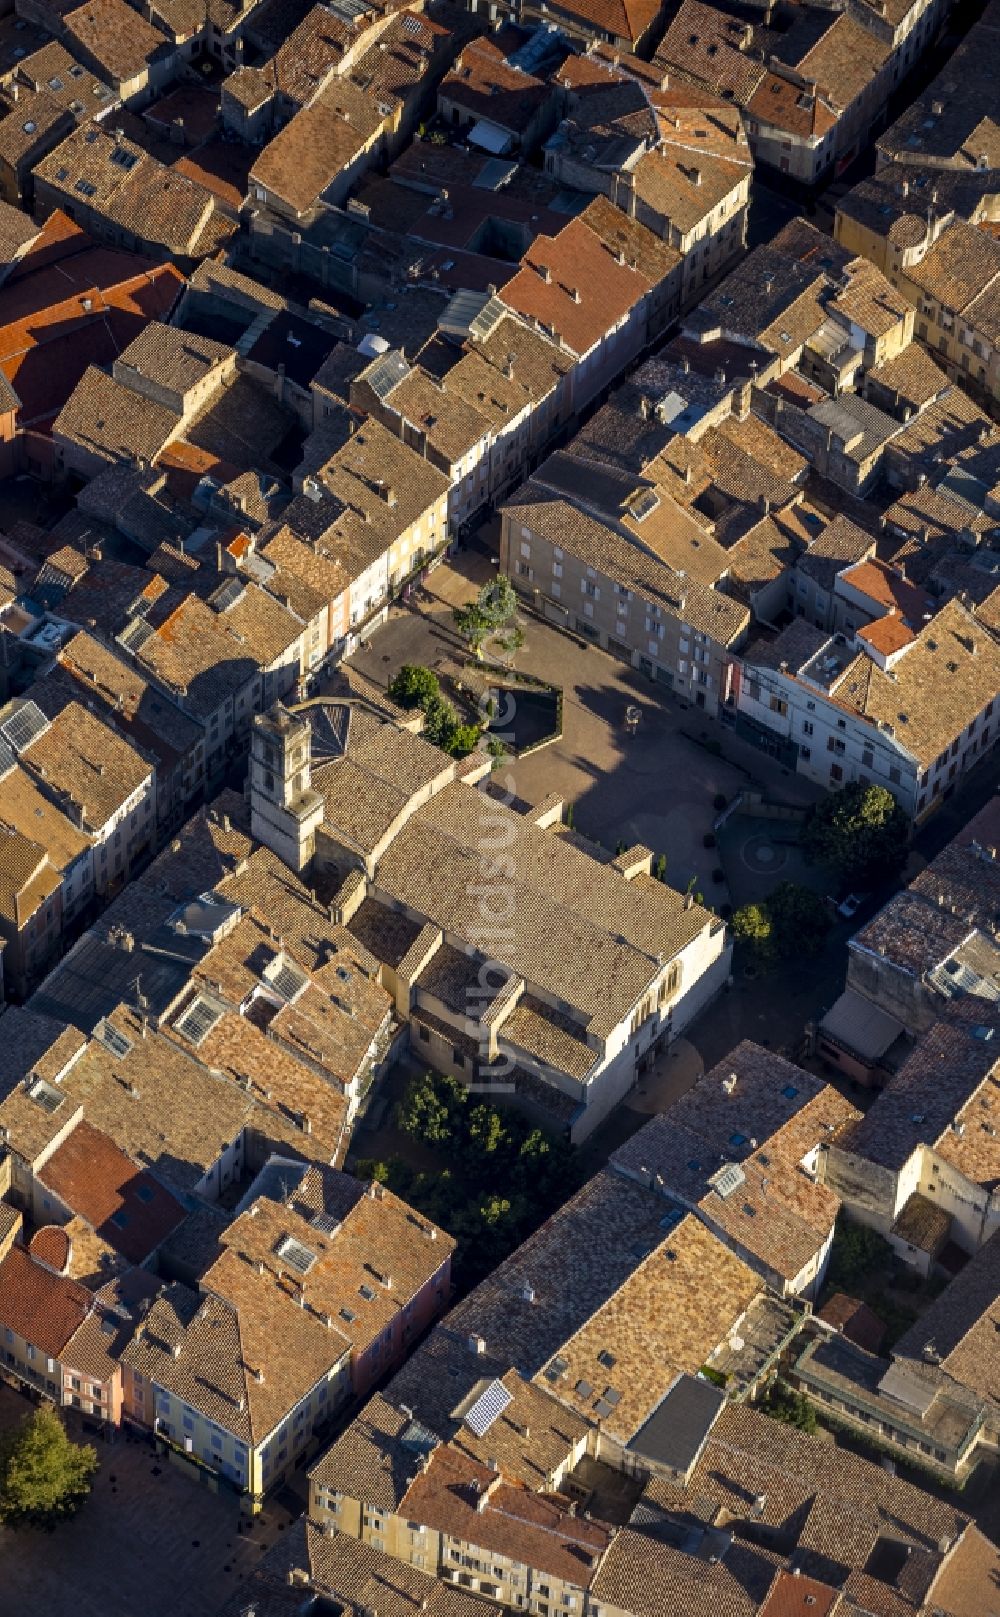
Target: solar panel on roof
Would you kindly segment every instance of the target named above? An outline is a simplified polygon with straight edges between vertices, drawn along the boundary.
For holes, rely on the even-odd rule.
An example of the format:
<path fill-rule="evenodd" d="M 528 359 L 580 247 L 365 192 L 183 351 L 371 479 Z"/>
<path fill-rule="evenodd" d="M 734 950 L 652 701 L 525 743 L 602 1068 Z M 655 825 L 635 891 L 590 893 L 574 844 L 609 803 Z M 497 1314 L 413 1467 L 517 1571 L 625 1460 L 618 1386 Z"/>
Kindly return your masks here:
<path fill-rule="evenodd" d="M 16 754 L 22 752 L 43 734 L 49 727 L 49 722 L 34 701 L 26 700 L 0 724 L 0 733 Z"/>
<path fill-rule="evenodd" d="M 14 766 L 16 761 L 14 753 L 5 741 L 0 740 L 0 778 L 10 771 Z"/>
<path fill-rule="evenodd" d="M 325 1234 L 332 1235 L 340 1228 L 341 1220 L 331 1213 L 322 1211 L 313 1216 L 311 1222 L 313 1227 Z"/>
<path fill-rule="evenodd" d="M 465 1422 L 475 1436 L 482 1438 L 513 1400 L 513 1396 L 499 1380 L 494 1380 L 477 1399 L 465 1416 Z"/>
<path fill-rule="evenodd" d="M 404 15 L 403 22 L 403 30 L 408 33 L 415 35 L 421 33 L 421 23 L 418 17 L 411 15 Z"/>

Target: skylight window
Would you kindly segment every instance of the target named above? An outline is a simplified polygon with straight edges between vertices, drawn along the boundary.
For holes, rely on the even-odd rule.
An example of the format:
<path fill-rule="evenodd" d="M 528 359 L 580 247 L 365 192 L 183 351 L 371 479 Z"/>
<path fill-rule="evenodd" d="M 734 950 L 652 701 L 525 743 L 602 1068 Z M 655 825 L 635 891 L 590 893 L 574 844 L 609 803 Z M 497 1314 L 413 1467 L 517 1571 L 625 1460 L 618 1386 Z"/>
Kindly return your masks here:
<path fill-rule="evenodd" d="M 282 1259 L 286 1263 L 300 1275 L 305 1276 L 312 1267 L 316 1260 L 316 1254 L 295 1238 L 289 1235 L 283 1237 L 276 1247 L 277 1253 Z"/>
<path fill-rule="evenodd" d="M 47 1080 L 39 1078 L 31 1087 L 29 1091 L 31 1099 L 45 1111 L 50 1114 L 58 1110 L 65 1098 L 58 1088 L 51 1084 Z"/>
<path fill-rule="evenodd" d="M 174 1024 L 174 1030 L 186 1040 L 196 1046 L 200 1045 L 221 1018 L 222 1011 L 201 995 L 199 994 L 183 1014 Z"/>
<path fill-rule="evenodd" d="M 268 984 L 281 998 L 290 1003 L 304 990 L 308 983 L 308 976 L 288 955 L 283 952 L 273 959 L 264 970 L 264 979 Z"/>

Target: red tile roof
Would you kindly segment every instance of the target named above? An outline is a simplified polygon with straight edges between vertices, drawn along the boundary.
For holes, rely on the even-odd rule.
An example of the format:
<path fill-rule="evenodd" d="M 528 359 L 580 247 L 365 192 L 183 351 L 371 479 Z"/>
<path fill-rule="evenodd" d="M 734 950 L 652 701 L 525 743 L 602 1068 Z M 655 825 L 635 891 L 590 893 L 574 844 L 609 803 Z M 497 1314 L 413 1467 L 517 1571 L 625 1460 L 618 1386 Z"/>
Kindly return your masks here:
<path fill-rule="evenodd" d="M 184 283 L 176 268 L 136 254 L 95 246 L 83 232 L 65 228 L 58 214 L 55 228 L 46 230 L 5 287 L 0 317 L 0 371 L 13 386 L 21 403 L 19 425 L 45 429 L 59 412 L 90 364 L 110 365 L 149 319 L 167 315 Z"/>
<path fill-rule="evenodd" d="M 83 1217 L 105 1241 L 133 1263 L 141 1263 L 186 1216 L 183 1206 L 146 1170 L 140 1168 L 106 1135 L 85 1121 L 81 1121 L 40 1170 L 39 1180 L 73 1211 Z"/>
<path fill-rule="evenodd" d="M 585 224 L 575 218 L 554 237 L 539 236 L 523 256 L 522 268 L 502 290 L 501 301 L 513 311 L 553 331 L 579 356 L 585 355 L 607 332 L 613 330 L 650 288 L 651 283 L 635 269 L 618 263 L 613 253 Z"/>
<path fill-rule="evenodd" d="M 0 1265 L 0 1325 L 10 1329 L 47 1356 L 58 1358 L 70 1338 L 83 1322 L 90 1310 L 92 1299 L 86 1288 L 76 1282 L 55 1274 L 32 1257 L 24 1247 L 14 1246 Z"/>
<path fill-rule="evenodd" d="M 826 1323 L 837 1328 L 843 1335 L 867 1352 L 877 1354 L 884 1338 L 886 1327 L 878 1316 L 864 1303 L 843 1293 L 836 1293 L 819 1311 L 817 1317 Z"/>
<path fill-rule="evenodd" d="M 64 1274 L 69 1261 L 71 1246 L 70 1238 L 63 1227 L 52 1225 L 46 1225 L 39 1229 L 31 1240 L 29 1248 L 30 1254 L 58 1274 Z"/>

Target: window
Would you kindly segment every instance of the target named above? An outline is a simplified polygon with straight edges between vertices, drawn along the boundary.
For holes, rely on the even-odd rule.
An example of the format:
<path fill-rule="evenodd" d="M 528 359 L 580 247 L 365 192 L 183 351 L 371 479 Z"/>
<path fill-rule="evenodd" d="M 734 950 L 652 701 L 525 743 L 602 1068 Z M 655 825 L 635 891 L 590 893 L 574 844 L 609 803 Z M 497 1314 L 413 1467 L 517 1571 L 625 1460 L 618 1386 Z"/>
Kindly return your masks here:
<path fill-rule="evenodd" d="M 784 716 L 787 712 L 787 701 L 772 694 L 769 701 L 770 710 L 780 716 Z"/>
<path fill-rule="evenodd" d="M 830 779 L 834 782 L 841 782 L 843 779 L 843 770 L 841 766 L 834 764 L 830 766 Z"/>

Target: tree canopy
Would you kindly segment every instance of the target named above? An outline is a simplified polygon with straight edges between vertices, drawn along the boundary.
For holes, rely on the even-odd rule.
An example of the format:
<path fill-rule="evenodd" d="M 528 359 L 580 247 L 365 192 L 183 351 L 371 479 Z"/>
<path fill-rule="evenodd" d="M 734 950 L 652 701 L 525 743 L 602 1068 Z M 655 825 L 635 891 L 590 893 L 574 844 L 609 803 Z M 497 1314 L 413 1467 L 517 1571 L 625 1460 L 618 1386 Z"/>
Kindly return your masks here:
<path fill-rule="evenodd" d="M 812 810 L 803 835 L 803 846 L 810 856 L 827 865 L 844 881 L 876 883 L 898 869 L 905 859 L 908 837 L 908 821 L 890 791 L 882 787 L 854 782 L 820 802 Z"/>
<path fill-rule="evenodd" d="M 734 913 L 731 923 L 734 938 L 748 947 L 760 961 L 767 964 L 797 956 L 810 956 L 819 952 L 832 920 L 827 904 L 811 889 L 790 881 L 778 883 L 765 900 L 748 904 Z"/>
<path fill-rule="evenodd" d="M 455 625 L 478 657 L 486 640 L 493 634 L 500 635 L 507 650 L 513 650 L 523 643 L 523 636 L 513 624 L 518 605 L 515 591 L 507 578 L 501 575 L 481 587 L 475 601 L 463 607 L 454 608 Z"/>
<path fill-rule="evenodd" d="M 460 720 L 453 706 L 441 693 L 439 680 L 431 670 L 420 665 L 404 664 L 388 685 L 388 696 L 400 706 L 409 709 L 418 708 L 424 713 L 424 738 L 454 757 L 463 757 L 474 750 L 482 733 L 481 725 Z"/>
<path fill-rule="evenodd" d="M 395 1119 L 400 1129 L 440 1158 L 440 1167 L 417 1171 L 399 1155 L 386 1162 L 357 1161 L 353 1171 L 377 1178 L 456 1237 L 455 1279 L 464 1290 L 489 1272 L 577 1187 L 578 1173 L 573 1149 L 562 1139 L 550 1137 L 515 1111 L 494 1106 L 483 1093 L 470 1093 L 464 1084 L 450 1076 L 429 1072 L 412 1081 Z"/>
<path fill-rule="evenodd" d="M 89 1493 L 98 1462 L 93 1446 L 71 1443 L 58 1416 L 50 1407 L 43 1405 L 26 1417 L 20 1426 L 0 1437 L 0 1521 L 9 1526 L 30 1525 L 49 1527 L 75 1513 Z"/>

